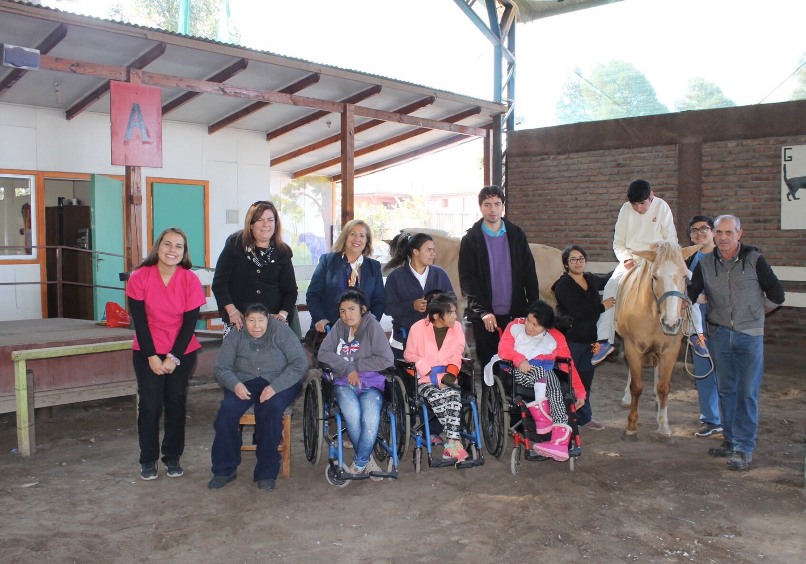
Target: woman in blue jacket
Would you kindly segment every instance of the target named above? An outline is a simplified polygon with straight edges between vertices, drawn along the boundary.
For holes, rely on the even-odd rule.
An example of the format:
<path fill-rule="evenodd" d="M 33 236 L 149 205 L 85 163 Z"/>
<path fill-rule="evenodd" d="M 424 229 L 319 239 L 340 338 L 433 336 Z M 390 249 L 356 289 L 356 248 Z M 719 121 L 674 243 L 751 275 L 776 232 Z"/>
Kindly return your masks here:
<path fill-rule="evenodd" d="M 339 319 L 338 306 L 338 299 L 345 290 L 352 288 L 360 289 L 364 295 L 368 311 L 379 321 L 383 314 L 385 304 L 383 280 L 380 263 L 376 260 L 369 258 L 373 251 L 371 227 L 362 220 L 352 220 L 345 225 L 333 247 L 333 252 L 321 256 L 310 283 L 306 296 L 307 306 L 313 323 L 317 331 L 324 333 L 328 324 L 333 325 Z"/>
<path fill-rule="evenodd" d="M 437 293 L 452 293 L 453 289 L 447 273 L 441 267 L 434 265 L 436 254 L 433 238 L 429 234 L 419 233 L 412 235 L 401 233 L 395 237 L 391 244 L 392 259 L 385 265 L 384 270 L 388 272 L 385 288 L 386 302 L 384 313 L 393 318 L 393 334 L 390 342 L 396 359 L 402 358 L 408 332 L 414 323 L 426 317 L 427 297 Z"/>

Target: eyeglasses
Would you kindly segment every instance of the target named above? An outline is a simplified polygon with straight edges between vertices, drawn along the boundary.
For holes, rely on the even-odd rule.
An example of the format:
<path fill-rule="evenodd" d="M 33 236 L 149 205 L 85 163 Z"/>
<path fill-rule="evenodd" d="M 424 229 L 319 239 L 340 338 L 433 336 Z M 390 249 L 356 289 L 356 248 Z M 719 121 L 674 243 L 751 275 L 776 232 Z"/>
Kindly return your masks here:
<path fill-rule="evenodd" d="M 582 257 L 577 257 L 579 258 L 569 258 L 568 260 L 569 264 L 573 264 L 584 263 L 586 262 L 586 258 Z"/>
<path fill-rule="evenodd" d="M 251 207 L 260 206 L 266 206 L 270 208 L 274 208 L 274 204 L 272 202 L 268 201 L 255 201 L 251 206 Z"/>
<path fill-rule="evenodd" d="M 691 228 L 690 231 L 690 235 L 694 235 L 698 233 L 705 234 L 711 231 L 711 227 L 706 225 L 699 228 Z"/>

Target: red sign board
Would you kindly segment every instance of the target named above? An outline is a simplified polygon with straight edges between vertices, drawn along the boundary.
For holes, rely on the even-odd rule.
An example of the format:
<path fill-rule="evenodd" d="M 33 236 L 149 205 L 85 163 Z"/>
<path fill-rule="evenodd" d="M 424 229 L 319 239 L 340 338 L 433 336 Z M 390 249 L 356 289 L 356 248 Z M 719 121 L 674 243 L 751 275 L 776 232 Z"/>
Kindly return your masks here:
<path fill-rule="evenodd" d="M 136 84 L 111 81 L 111 104 L 110 108 L 112 157 L 110 162 L 114 165 L 141 166 L 161 168 L 163 164 L 162 155 L 162 131 L 161 92 L 160 88 Z"/>

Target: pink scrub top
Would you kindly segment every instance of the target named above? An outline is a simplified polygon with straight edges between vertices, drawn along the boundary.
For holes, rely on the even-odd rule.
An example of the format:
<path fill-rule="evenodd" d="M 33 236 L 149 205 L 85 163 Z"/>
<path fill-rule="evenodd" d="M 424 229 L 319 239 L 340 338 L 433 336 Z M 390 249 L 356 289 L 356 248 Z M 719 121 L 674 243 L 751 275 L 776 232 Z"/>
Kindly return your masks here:
<path fill-rule="evenodd" d="M 157 265 L 137 268 L 131 275 L 126 288 L 126 295 L 136 300 L 144 301 L 148 326 L 157 354 L 165 355 L 171 351 L 182 325 L 184 313 L 204 305 L 206 301 L 203 289 L 198 277 L 191 271 L 179 266 L 166 287 L 163 282 Z M 202 347 L 194 334 L 184 354 L 197 350 Z M 131 348 L 141 350 L 136 337 Z"/>

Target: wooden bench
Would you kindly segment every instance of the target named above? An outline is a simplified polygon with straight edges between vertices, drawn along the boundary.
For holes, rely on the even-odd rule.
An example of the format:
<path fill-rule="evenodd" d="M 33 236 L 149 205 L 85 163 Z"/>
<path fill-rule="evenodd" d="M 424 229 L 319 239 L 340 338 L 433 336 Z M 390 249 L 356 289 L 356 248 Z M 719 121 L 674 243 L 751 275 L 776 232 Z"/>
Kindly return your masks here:
<path fill-rule="evenodd" d="M 278 446 L 278 450 L 281 454 L 282 459 L 281 466 L 281 477 L 288 479 L 290 474 L 291 454 L 291 417 L 293 410 L 290 405 L 284 412 L 283 417 L 283 423 L 282 440 Z M 242 451 L 256 451 L 256 446 L 254 438 L 255 415 L 250 412 L 245 414 L 240 419 L 239 426 L 242 438 L 243 436 L 244 427 L 253 427 L 253 439 L 251 443 L 244 443 L 241 448 Z"/>

